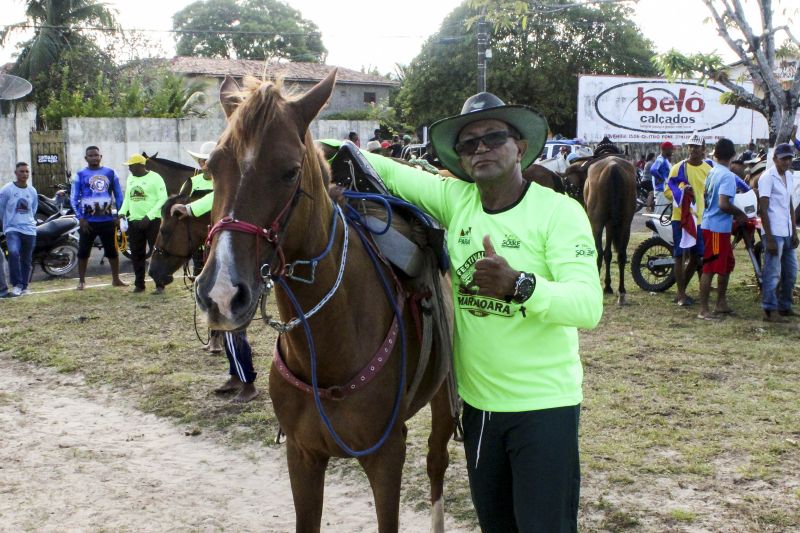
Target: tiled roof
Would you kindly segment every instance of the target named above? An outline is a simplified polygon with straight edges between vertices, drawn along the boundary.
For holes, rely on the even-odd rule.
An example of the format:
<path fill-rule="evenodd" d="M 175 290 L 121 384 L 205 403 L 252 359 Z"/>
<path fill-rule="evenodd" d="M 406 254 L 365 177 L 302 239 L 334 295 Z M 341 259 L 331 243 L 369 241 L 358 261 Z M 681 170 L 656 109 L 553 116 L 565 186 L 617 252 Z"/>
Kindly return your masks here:
<path fill-rule="evenodd" d="M 217 76 L 231 75 L 235 77 L 241 77 L 245 75 L 275 77 L 281 75 L 288 81 L 321 81 L 333 68 L 338 68 L 337 83 L 353 84 L 395 86 L 400 83 L 383 77 L 325 64 L 296 62 L 266 62 L 254 60 L 209 58 L 179 56 L 168 60 L 170 70 L 175 73 Z"/>

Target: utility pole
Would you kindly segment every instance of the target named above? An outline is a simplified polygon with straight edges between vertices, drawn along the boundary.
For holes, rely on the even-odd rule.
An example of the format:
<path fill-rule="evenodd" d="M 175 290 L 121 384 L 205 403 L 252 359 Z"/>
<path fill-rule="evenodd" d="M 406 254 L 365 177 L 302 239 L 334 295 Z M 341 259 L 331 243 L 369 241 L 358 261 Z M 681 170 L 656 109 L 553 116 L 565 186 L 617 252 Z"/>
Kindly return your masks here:
<path fill-rule="evenodd" d="M 478 93 L 486 91 L 486 83 L 487 51 L 488 39 L 487 26 L 485 18 L 486 12 L 486 7 L 482 7 L 477 26 L 477 54 L 478 80 L 477 85 Z"/>

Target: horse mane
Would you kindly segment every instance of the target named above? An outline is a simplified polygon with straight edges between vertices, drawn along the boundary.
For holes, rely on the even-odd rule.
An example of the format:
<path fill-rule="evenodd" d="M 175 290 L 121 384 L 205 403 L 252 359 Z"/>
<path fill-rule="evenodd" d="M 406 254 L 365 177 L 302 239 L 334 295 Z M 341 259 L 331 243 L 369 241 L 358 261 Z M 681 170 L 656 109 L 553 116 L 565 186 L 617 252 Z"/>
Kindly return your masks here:
<path fill-rule="evenodd" d="M 184 170 L 199 171 L 195 168 L 182 163 L 167 159 L 157 157 L 157 153 L 152 156 L 147 156 L 146 152 L 142 152 L 142 155 L 147 159 L 152 160 L 169 167 Z"/>
<path fill-rule="evenodd" d="M 244 88 L 237 94 L 242 100 L 228 119 L 228 124 L 220 139 L 219 144 L 224 145 L 230 143 L 234 151 L 234 157 L 241 158 L 245 140 L 258 134 L 263 124 L 270 123 L 275 117 L 279 109 L 296 98 L 291 95 L 283 95 L 283 79 L 279 78 L 273 81 L 247 76 L 243 79 Z"/>
<path fill-rule="evenodd" d="M 174 194 L 168 197 L 168 198 L 162 206 L 162 219 L 165 219 L 169 217 L 171 207 L 176 204 L 181 203 L 187 203 L 189 197 L 184 194 Z"/>

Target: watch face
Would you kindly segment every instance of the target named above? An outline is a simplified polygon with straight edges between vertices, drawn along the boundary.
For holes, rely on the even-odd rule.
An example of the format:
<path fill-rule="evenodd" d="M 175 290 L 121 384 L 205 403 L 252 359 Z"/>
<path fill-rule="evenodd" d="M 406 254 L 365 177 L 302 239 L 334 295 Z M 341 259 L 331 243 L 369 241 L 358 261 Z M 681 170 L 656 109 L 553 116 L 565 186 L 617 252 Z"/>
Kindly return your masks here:
<path fill-rule="evenodd" d="M 517 289 L 515 294 L 513 300 L 519 303 L 526 301 L 531 295 L 533 291 L 534 285 L 534 281 L 530 276 L 526 276 L 519 280 L 517 285 Z"/>

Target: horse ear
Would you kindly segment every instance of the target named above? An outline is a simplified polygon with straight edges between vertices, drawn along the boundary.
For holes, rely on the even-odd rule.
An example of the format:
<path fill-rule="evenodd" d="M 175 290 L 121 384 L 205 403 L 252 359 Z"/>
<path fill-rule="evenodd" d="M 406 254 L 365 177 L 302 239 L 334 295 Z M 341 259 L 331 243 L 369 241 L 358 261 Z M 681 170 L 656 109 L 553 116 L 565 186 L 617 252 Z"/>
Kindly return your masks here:
<path fill-rule="evenodd" d="M 220 103 L 228 119 L 242 100 L 240 94 L 241 89 L 235 79 L 227 74 L 224 80 L 220 87 Z"/>
<path fill-rule="evenodd" d="M 330 97 L 336 80 L 337 69 L 333 69 L 326 77 L 296 101 L 292 102 L 293 107 L 299 112 L 299 124 L 302 130 L 306 130 L 313 119 L 314 119 Z"/>

